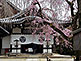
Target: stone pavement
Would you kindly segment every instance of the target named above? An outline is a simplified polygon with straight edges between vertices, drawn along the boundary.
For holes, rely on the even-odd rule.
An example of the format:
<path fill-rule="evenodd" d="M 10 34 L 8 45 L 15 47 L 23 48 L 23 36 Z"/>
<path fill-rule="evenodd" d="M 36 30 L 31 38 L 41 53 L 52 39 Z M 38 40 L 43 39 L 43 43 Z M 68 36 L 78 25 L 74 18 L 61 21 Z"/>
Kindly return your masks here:
<path fill-rule="evenodd" d="M 0 61 L 45 61 L 49 60 L 54 61 L 74 61 L 74 58 L 71 56 L 67 55 L 53 54 L 19 54 L 15 56 L 8 56 L 10 57 L 6 56 L 2 55 L 4 56 L 0 56 Z"/>

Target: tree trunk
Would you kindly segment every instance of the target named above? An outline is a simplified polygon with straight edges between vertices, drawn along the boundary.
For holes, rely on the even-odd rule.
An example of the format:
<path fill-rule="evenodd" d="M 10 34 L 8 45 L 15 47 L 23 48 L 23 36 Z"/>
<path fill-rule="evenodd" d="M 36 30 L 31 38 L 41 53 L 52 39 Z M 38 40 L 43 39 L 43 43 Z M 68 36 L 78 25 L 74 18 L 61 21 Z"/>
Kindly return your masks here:
<path fill-rule="evenodd" d="M 81 0 L 77 0 L 78 4 L 78 9 L 77 18 L 79 21 L 79 27 L 77 28 L 81 28 Z M 81 50 L 76 50 L 76 61 L 80 61 L 79 60 L 81 54 Z M 77 20 L 76 19 L 76 21 L 77 21 Z M 81 42 L 81 41 L 80 40 L 80 42 Z"/>
<path fill-rule="evenodd" d="M 79 26 L 81 29 L 81 0 L 77 0 L 78 4 L 78 11 L 79 17 L 78 15 L 79 21 Z"/>

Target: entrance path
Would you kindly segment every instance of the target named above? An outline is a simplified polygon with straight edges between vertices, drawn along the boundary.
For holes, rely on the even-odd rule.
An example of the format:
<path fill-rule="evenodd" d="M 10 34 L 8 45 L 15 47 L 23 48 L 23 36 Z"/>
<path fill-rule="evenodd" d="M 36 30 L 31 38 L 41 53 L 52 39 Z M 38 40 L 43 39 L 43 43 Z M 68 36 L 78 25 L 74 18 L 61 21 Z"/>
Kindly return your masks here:
<path fill-rule="evenodd" d="M 53 54 L 19 54 L 15 56 L 8 56 L 10 57 L 6 56 L 2 55 L 4 56 L 0 56 L 0 61 L 49 61 L 47 60 L 56 61 L 74 61 L 74 57 L 67 55 Z"/>

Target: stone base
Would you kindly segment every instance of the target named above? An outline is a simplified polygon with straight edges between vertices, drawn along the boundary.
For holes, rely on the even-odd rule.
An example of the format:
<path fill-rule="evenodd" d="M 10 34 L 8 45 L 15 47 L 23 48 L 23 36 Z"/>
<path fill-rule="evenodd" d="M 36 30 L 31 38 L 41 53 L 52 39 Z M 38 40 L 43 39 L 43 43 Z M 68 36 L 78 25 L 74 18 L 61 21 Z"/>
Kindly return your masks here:
<path fill-rule="evenodd" d="M 55 61 L 74 61 L 74 58 L 71 56 L 67 55 L 53 54 L 33 54 L 35 55 L 29 54 L 19 54 L 15 56 L 8 56 L 10 57 L 6 56 L 0 56 L 0 61 L 50 61 L 48 60 Z"/>

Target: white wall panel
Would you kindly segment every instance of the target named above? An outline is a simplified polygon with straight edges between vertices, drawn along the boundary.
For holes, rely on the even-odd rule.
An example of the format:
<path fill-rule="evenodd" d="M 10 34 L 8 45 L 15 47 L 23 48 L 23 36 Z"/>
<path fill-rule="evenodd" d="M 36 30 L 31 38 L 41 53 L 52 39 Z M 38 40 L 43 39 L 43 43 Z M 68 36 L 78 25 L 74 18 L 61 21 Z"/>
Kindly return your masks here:
<path fill-rule="evenodd" d="M 7 37 L 3 37 L 2 42 L 2 48 L 10 48 L 10 38 L 12 37 L 9 36 L 5 36 Z"/>
<path fill-rule="evenodd" d="M 18 39 L 22 36 L 24 36 L 26 39 L 27 40 L 23 43 L 20 41 L 19 42 L 19 44 L 27 44 L 32 43 L 39 44 L 43 44 L 43 43 L 46 44 L 46 41 L 45 41 L 42 43 L 37 39 L 39 39 L 39 35 L 33 35 L 35 36 L 31 35 L 11 35 L 11 44 L 15 44 L 14 40 L 20 40 Z M 51 41 L 49 41 L 49 44 L 53 44 L 53 40 L 51 36 Z"/>

